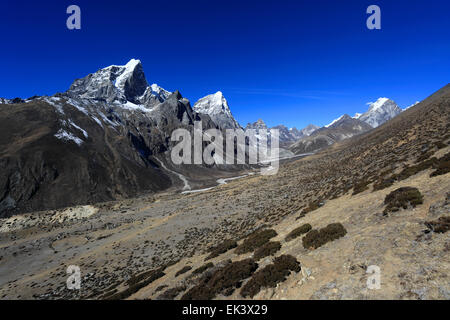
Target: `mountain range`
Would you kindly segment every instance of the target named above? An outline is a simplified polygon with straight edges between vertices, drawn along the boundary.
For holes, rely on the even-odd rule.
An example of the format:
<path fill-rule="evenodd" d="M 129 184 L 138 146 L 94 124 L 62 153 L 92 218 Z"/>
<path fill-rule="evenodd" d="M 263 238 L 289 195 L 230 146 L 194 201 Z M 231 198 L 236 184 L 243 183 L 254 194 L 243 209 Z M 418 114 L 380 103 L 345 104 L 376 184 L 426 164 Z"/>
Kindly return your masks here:
<path fill-rule="evenodd" d="M 169 151 L 175 143 L 170 140 L 172 131 L 177 128 L 185 128 L 192 132 L 194 121 L 201 121 L 204 129 L 218 128 L 207 115 L 202 115 L 193 111 L 188 100 L 182 97 L 178 91 L 169 92 L 154 84 L 148 85 L 140 60 L 132 60 L 124 66 L 111 66 L 100 70 L 81 79 L 77 79 L 65 93 L 58 93 L 51 97 L 35 97 L 12 104 L 3 104 L 0 110 L 1 135 L 0 142 L 1 147 L 0 161 L 2 168 L 0 175 L 0 216 L 32 211 L 125 198 L 137 195 L 145 191 L 159 191 L 181 183 L 177 175 L 182 168 L 175 168 L 171 161 L 167 161 Z M 184 170 L 194 181 L 197 176 L 207 176 L 210 168 L 199 166 L 194 170 Z"/>
<path fill-rule="evenodd" d="M 369 103 L 369 109 L 364 113 L 357 113 L 353 118 L 345 114 L 319 129 L 314 131 L 311 135 L 300 139 L 288 148 L 296 154 L 300 154 L 314 152 L 329 146 L 337 142 L 371 130 L 381 125 L 400 114 L 402 110 L 395 102 L 387 98 L 379 98 L 375 103 Z"/>
<path fill-rule="evenodd" d="M 191 107 L 189 100 L 183 97 L 179 91 L 170 92 L 155 84 L 148 84 L 141 61 L 132 58 L 125 66 L 113 65 L 99 70 L 80 79 L 76 79 L 67 91 L 50 96 L 36 96 L 26 99 L 0 99 L 1 146 L 0 161 L 2 168 L 0 175 L 0 217 L 12 214 L 125 198 L 137 195 L 145 191 L 158 191 L 173 187 L 191 188 L 185 181 L 204 181 L 204 177 L 215 174 L 216 170 L 232 171 L 241 168 L 202 165 L 194 167 L 176 166 L 169 160 L 169 152 L 175 144 L 170 138 L 173 129 L 184 128 L 193 133 L 193 121 L 201 121 L 204 129 L 214 128 L 223 130 L 242 128 L 232 115 L 228 102 L 220 91 L 200 99 Z M 280 125 L 272 128 L 280 130 L 281 154 L 288 155 L 312 152 L 344 139 L 369 130 L 392 118 L 401 111 L 393 101 L 383 98 L 370 105 L 369 110 L 355 119 L 345 115 L 328 126 L 321 128 L 311 124 L 300 130 Z M 246 129 L 268 129 L 262 119 L 247 125 Z"/>

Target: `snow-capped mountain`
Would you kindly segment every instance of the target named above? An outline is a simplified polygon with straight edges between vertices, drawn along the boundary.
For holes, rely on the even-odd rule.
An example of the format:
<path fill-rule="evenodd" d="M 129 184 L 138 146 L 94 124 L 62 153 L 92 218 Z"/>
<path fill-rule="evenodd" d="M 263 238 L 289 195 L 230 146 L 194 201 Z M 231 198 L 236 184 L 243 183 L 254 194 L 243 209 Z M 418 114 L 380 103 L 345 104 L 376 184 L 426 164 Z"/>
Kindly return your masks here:
<path fill-rule="evenodd" d="M 4 98 L 0 98 L 0 104 L 14 104 L 27 102 L 29 100 L 24 100 L 20 98 L 8 99 Z"/>
<path fill-rule="evenodd" d="M 344 118 L 346 115 L 343 115 L 338 118 L 334 120 L 328 124 L 323 127 L 327 128 L 333 125 Z"/>
<path fill-rule="evenodd" d="M 11 102 L 11 100 L 3 98 L 0 98 L 0 104 L 10 104 Z"/>
<path fill-rule="evenodd" d="M 309 136 L 317 130 L 319 129 L 319 127 L 313 124 L 310 124 L 304 128 L 300 130 L 301 135 L 298 135 L 300 139 L 303 136 Z M 291 129 L 294 130 L 298 130 L 295 128 Z"/>
<path fill-rule="evenodd" d="M 147 108 L 164 101 L 170 96 L 171 92 L 167 91 L 155 84 L 149 85 L 146 79 L 141 62 L 140 60 L 132 59 L 124 66 L 113 65 L 102 69 L 81 79 L 76 79 L 67 92 L 70 97 L 81 99 L 92 99 L 109 103 L 124 104 L 128 102 L 137 105 L 141 105 Z"/>
<path fill-rule="evenodd" d="M 176 176 L 189 170 L 181 166 L 176 168 L 168 159 L 171 148 L 178 143 L 170 140 L 174 129 L 183 128 L 193 133 L 195 121 L 201 121 L 204 129 L 217 128 L 209 116 L 198 114 L 193 111 L 188 100 L 177 91 L 172 93 L 155 85 L 148 85 L 140 61 L 134 59 L 123 66 L 110 66 L 75 81 L 67 91 L 50 96 L 35 97 L 25 100 L 2 100 L 0 118 L 0 123 L 4 133 L 0 148 L 10 151 L 0 173 L 0 181 L 10 181 L 0 186 L 0 217 L 7 214 L 58 208 L 66 206 L 109 200 L 132 196 L 145 191 L 156 191 L 184 183 Z M 209 167 L 198 166 L 193 176 L 205 174 Z M 19 178 L 15 178 L 18 167 L 22 168 Z M 14 108 L 4 105 L 14 103 Z M 5 198 L 7 206 L 2 204 Z"/>
<path fill-rule="evenodd" d="M 389 120 L 393 118 L 402 112 L 402 110 L 394 101 L 387 98 L 379 98 L 377 101 L 369 104 L 369 110 L 361 115 L 356 119 L 358 119 L 367 123 L 375 128 L 379 126 Z"/>
<path fill-rule="evenodd" d="M 287 146 L 297 141 L 302 138 L 306 137 L 312 134 L 316 130 L 320 127 L 310 124 L 306 127 L 300 130 L 294 127 L 292 128 L 288 128 L 284 125 L 280 125 L 269 128 L 262 119 L 258 119 L 255 123 L 248 123 L 245 129 L 261 129 L 266 130 L 275 129 L 279 130 L 279 142 L 281 146 Z"/>
<path fill-rule="evenodd" d="M 297 154 L 307 153 L 317 151 L 337 142 L 354 136 L 373 129 L 370 125 L 358 119 L 353 118 L 346 114 L 344 115 L 335 120 L 328 125 L 316 130 L 309 136 L 301 139 L 290 146 L 289 150 Z"/>
<path fill-rule="evenodd" d="M 222 129 L 234 129 L 241 128 L 239 124 L 235 119 L 232 114 L 227 101 L 220 90 L 214 94 L 208 95 L 198 100 L 194 105 L 193 110 L 198 113 L 203 114 L 209 115 L 213 122 Z"/>
<path fill-rule="evenodd" d="M 256 122 L 252 123 L 248 123 L 245 129 L 263 129 L 267 130 L 268 128 L 264 121 L 262 119 L 258 119 Z"/>

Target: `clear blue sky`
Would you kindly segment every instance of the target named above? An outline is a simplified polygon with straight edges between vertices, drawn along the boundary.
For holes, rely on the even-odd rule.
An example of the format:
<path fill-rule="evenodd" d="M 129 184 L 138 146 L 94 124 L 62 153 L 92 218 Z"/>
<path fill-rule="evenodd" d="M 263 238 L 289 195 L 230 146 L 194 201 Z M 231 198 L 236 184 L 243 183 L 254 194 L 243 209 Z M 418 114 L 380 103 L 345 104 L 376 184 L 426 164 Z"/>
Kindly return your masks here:
<path fill-rule="evenodd" d="M 450 82 L 450 0 L 328 0 L 263 1 L 244 0 L 134 1 L 17 1 L 3 0 L 0 5 L 1 64 L 0 97 L 28 97 L 34 95 L 49 95 L 66 90 L 75 78 L 79 78 L 111 64 L 124 64 L 131 58 L 141 59 L 149 83 L 154 82 L 171 91 L 178 90 L 193 103 L 202 96 L 221 90 L 229 102 L 232 112 L 242 125 L 262 117 L 269 125 L 283 124 L 300 128 L 309 123 L 324 125 L 344 113 L 365 112 L 367 102 L 386 96 L 394 100 L 403 108 L 422 99 Z M 74 3 L 81 7 L 83 29 L 76 31 L 66 29 L 66 7 Z M 372 4 L 380 5 L 382 15 L 382 29 L 371 31 L 366 28 L 366 8 Z"/>

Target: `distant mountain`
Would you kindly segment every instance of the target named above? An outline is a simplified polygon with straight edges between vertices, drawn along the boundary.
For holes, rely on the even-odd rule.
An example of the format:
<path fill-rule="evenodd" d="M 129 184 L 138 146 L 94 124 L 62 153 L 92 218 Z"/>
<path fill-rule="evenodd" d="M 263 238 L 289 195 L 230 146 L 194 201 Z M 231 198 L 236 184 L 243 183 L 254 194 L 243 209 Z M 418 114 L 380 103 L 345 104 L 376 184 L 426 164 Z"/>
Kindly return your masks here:
<path fill-rule="evenodd" d="M 402 112 L 402 109 L 393 101 L 387 98 L 380 98 L 375 102 L 369 104 L 369 110 L 356 118 L 367 123 L 375 128 L 393 118 Z"/>
<path fill-rule="evenodd" d="M 280 144 L 288 143 L 293 142 L 299 139 L 300 130 L 299 132 L 297 129 L 294 131 L 290 129 L 283 125 L 279 125 L 272 128 L 270 129 L 274 129 L 279 130 L 279 140 Z"/>
<path fill-rule="evenodd" d="M 258 119 L 256 122 L 252 123 L 248 123 L 245 129 L 263 129 L 267 130 L 268 128 L 264 121 L 262 119 Z"/>
<path fill-rule="evenodd" d="M 315 131 L 308 137 L 303 138 L 293 144 L 288 149 L 296 154 L 310 153 L 324 148 L 344 139 L 349 138 L 372 129 L 372 127 L 366 123 L 358 119 L 353 118 L 346 114 L 345 114 L 328 125 Z"/>
<path fill-rule="evenodd" d="M 10 99 L 0 98 L 0 104 L 11 104 L 24 103 L 25 101 L 23 99 L 19 98 Z"/>
<path fill-rule="evenodd" d="M 305 136 L 309 136 L 318 129 L 321 128 L 313 124 L 310 124 L 304 128 L 300 130 L 300 135 Z M 295 128 L 293 128 L 293 130 L 298 130 Z"/>
<path fill-rule="evenodd" d="M 147 81 L 141 61 L 132 58 L 127 64 L 106 67 L 75 81 L 66 92 L 56 94 L 52 96 L 36 96 L 26 99 L 0 99 L 0 177 L 0 217 L 18 213 L 58 208 L 66 206 L 111 200 L 134 196 L 142 192 L 163 190 L 173 185 L 186 184 L 185 175 L 192 179 L 203 178 L 213 170 L 222 169 L 221 165 L 202 165 L 194 167 L 176 166 L 169 160 L 170 150 L 178 143 L 171 141 L 172 132 L 181 127 L 193 133 L 195 121 L 201 121 L 204 129 L 232 129 L 241 128 L 233 116 L 226 99 L 220 91 L 200 99 L 192 108 L 188 99 L 184 98 L 179 91 L 171 92 Z M 323 128 L 312 125 L 300 130 L 282 125 L 274 127 L 280 131 L 280 156 L 287 157 L 294 153 L 305 153 L 315 151 L 333 143 L 366 131 L 392 118 L 402 110 L 392 101 L 384 97 L 372 104 L 367 112 L 355 118 L 344 115 Z M 268 129 L 261 119 L 245 128 Z M 226 167 L 226 171 L 232 171 L 240 167 Z"/>
<path fill-rule="evenodd" d="M 265 130 L 275 129 L 279 130 L 279 141 L 281 146 L 286 146 L 304 137 L 309 136 L 313 132 L 319 128 L 319 127 L 311 124 L 304 128 L 300 130 L 296 128 L 287 128 L 286 126 L 282 125 L 275 126 L 271 128 L 268 128 L 264 121 L 260 119 L 253 123 L 248 123 L 245 129 L 267 129 Z"/>
<path fill-rule="evenodd" d="M 375 102 L 369 104 L 369 109 L 364 113 L 356 113 L 355 116 L 351 117 L 345 114 L 326 125 L 324 127 L 314 131 L 315 132 L 308 137 L 303 137 L 289 148 L 295 153 L 307 153 L 319 150 L 337 142 L 377 127 L 395 117 L 403 111 L 395 102 L 387 98 L 380 98 Z"/>
<path fill-rule="evenodd" d="M 220 90 L 214 94 L 209 95 L 198 100 L 194 105 L 193 110 L 198 113 L 208 115 L 217 126 L 222 129 L 233 129 L 242 128 L 239 124 L 235 119 L 232 114 L 227 101 Z"/>

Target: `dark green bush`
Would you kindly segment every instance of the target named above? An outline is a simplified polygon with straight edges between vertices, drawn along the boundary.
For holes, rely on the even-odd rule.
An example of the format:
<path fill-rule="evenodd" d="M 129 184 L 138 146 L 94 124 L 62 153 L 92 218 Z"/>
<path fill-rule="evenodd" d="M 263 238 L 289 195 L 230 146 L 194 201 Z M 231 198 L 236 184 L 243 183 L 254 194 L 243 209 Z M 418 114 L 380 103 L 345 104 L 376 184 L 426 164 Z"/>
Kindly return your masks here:
<path fill-rule="evenodd" d="M 438 169 L 430 175 L 432 177 L 440 174 L 444 174 L 450 171 L 450 158 L 447 153 L 447 155 L 440 159 L 438 159 L 435 157 L 425 160 L 421 162 L 416 165 L 410 166 L 405 167 L 399 174 L 395 174 L 387 178 L 380 177 L 378 181 L 374 184 L 373 191 L 381 190 L 391 186 L 397 181 L 404 180 L 420 172 L 428 169 L 433 168 Z"/>
<path fill-rule="evenodd" d="M 271 256 L 281 249 L 281 245 L 280 242 L 275 242 L 269 241 L 259 248 L 257 248 L 253 256 L 254 259 L 258 261 L 259 260 L 265 257 L 270 256 Z"/>
<path fill-rule="evenodd" d="M 335 240 L 346 235 L 347 231 L 341 223 L 334 223 L 330 224 L 324 228 L 317 230 L 312 230 L 305 235 L 302 240 L 304 248 L 309 249 L 309 248 L 316 249 L 328 242 Z"/>
<path fill-rule="evenodd" d="M 293 230 L 286 236 L 285 241 L 290 241 L 298 237 L 303 234 L 307 233 L 308 232 L 312 229 L 312 226 L 309 224 L 305 224 Z"/>
<path fill-rule="evenodd" d="M 207 270 L 208 269 L 214 266 L 212 262 L 210 262 L 196 269 L 192 272 L 193 275 L 200 274 Z"/>
<path fill-rule="evenodd" d="M 386 205 L 384 212 L 384 214 L 391 212 L 396 212 L 401 208 L 406 209 L 410 206 L 415 207 L 418 205 L 423 203 L 423 198 L 420 192 L 417 188 L 411 187 L 403 187 L 393 191 L 387 195 L 384 201 Z"/>
<path fill-rule="evenodd" d="M 231 263 L 218 270 L 212 274 L 209 274 L 201 279 L 200 283 L 189 290 L 180 298 L 183 300 L 212 300 L 217 294 L 221 294 L 228 296 L 232 294 L 235 289 L 240 287 L 243 280 L 251 276 L 258 267 L 258 264 L 252 259 L 247 259 Z"/>
<path fill-rule="evenodd" d="M 277 284 L 286 280 L 286 277 L 293 271 L 298 273 L 301 269 L 300 263 L 293 256 L 289 255 L 283 255 L 274 259 L 274 263 L 267 266 L 262 269 L 254 274 L 252 278 L 245 284 L 241 290 L 241 295 L 244 297 L 248 297 L 252 298 L 263 288 L 276 287 Z"/>
<path fill-rule="evenodd" d="M 168 285 L 163 284 L 165 285 L 158 286 L 155 290 L 154 293 L 160 292 L 162 290 L 168 287 L 166 286 Z"/>
<path fill-rule="evenodd" d="M 126 283 L 130 286 L 132 286 L 146 279 L 150 279 L 154 278 L 156 280 L 162 274 L 164 275 L 162 271 L 166 268 L 161 268 L 154 270 L 150 270 L 142 273 L 135 276 L 132 276 Z"/>
<path fill-rule="evenodd" d="M 438 233 L 446 233 L 450 228 L 450 217 L 446 216 L 448 217 L 440 217 L 438 220 L 427 222 L 424 224 L 432 231 Z"/>
<path fill-rule="evenodd" d="M 178 271 L 177 272 L 175 275 L 175 277 L 177 277 L 182 274 L 183 274 L 192 269 L 192 267 L 190 266 L 184 266 L 183 268 Z"/>
<path fill-rule="evenodd" d="M 384 189 L 389 187 L 393 185 L 396 180 L 394 175 L 390 177 L 386 178 L 381 178 L 375 183 L 373 187 L 373 191 L 376 191 Z"/>
<path fill-rule="evenodd" d="M 119 292 L 113 294 L 108 296 L 105 296 L 104 299 L 111 300 L 121 300 L 127 298 L 138 291 L 142 288 L 148 285 L 154 281 L 164 276 L 166 274 L 162 271 L 166 268 L 164 267 L 158 269 L 145 272 L 137 276 L 130 278 L 126 283 L 130 286 L 126 290 Z"/>
<path fill-rule="evenodd" d="M 447 147 L 447 145 L 441 141 L 438 141 L 433 144 L 439 149 L 441 149 Z"/>
<path fill-rule="evenodd" d="M 167 290 L 157 297 L 156 300 L 173 300 L 182 292 L 186 290 L 186 286 L 182 285 L 177 287 L 171 288 Z"/>
<path fill-rule="evenodd" d="M 353 194 L 351 195 L 355 195 L 360 193 L 364 191 L 369 189 L 368 185 L 371 183 L 371 182 L 367 180 L 362 180 L 364 181 L 360 181 L 353 186 Z"/>
<path fill-rule="evenodd" d="M 436 170 L 435 171 L 431 173 L 430 177 L 434 177 L 440 175 L 446 174 L 446 173 L 450 172 L 450 153 L 447 153 L 446 155 L 439 159 L 436 165 L 435 166 Z"/>
<path fill-rule="evenodd" d="M 262 230 L 259 230 L 254 232 L 247 237 L 242 244 L 237 247 L 235 252 L 238 254 L 248 253 L 253 251 L 257 248 L 268 242 L 269 240 L 277 235 L 276 231 L 272 229 L 266 229 Z"/>
<path fill-rule="evenodd" d="M 430 168 L 437 163 L 438 159 L 434 157 L 432 158 L 424 161 L 414 166 L 404 168 L 399 174 L 394 177 L 399 181 L 404 180 L 420 172 Z"/>
<path fill-rule="evenodd" d="M 224 242 L 215 247 L 209 249 L 210 255 L 207 256 L 205 260 L 205 261 L 216 257 L 236 247 L 237 247 L 237 242 L 233 240 L 225 240 Z"/>
<path fill-rule="evenodd" d="M 435 151 L 432 150 L 432 151 L 425 152 L 420 155 L 416 160 L 416 163 L 419 163 L 424 161 L 428 159 L 433 155 Z"/>

